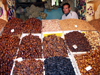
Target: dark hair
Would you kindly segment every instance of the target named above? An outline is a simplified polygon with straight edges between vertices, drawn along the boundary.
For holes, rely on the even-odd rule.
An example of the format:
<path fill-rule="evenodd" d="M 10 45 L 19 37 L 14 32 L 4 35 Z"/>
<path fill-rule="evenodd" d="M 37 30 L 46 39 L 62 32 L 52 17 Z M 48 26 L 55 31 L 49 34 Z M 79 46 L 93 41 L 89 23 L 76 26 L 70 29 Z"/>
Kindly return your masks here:
<path fill-rule="evenodd" d="M 68 8 L 70 8 L 70 4 L 68 3 L 64 3 L 62 6 L 62 10 L 63 8 L 63 6 L 68 5 Z"/>

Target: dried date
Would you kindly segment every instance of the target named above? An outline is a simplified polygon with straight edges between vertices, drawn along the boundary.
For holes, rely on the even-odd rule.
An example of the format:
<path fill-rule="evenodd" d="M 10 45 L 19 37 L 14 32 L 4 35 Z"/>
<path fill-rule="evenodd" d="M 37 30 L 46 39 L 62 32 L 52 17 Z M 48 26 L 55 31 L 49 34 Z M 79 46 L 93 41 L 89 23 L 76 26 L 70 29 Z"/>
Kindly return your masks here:
<path fill-rule="evenodd" d="M 100 47 L 99 50 L 89 50 L 91 51 L 85 54 L 79 55 L 75 55 L 75 58 L 77 62 L 79 69 L 81 73 L 81 75 L 99 75 L 100 73 Z M 86 66 L 87 67 L 90 66 L 91 66 L 91 69 L 90 70 L 86 70 Z"/>
<path fill-rule="evenodd" d="M 41 33 L 42 25 L 42 24 L 41 20 L 33 18 L 30 18 L 26 20 L 25 25 L 23 29 L 23 32 L 26 33 Z"/>
<path fill-rule="evenodd" d="M 43 38 L 43 53 L 45 58 L 51 57 L 54 56 L 62 56 L 67 57 L 67 49 L 63 39 L 60 37 L 55 36 L 57 35 L 50 35 L 48 36 Z"/>
<path fill-rule="evenodd" d="M 12 19 L 8 21 L 8 22 L 4 28 L 3 34 L 1 35 L 10 35 L 10 36 L 14 35 L 21 34 L 24 26 L 24 21 L 18 18 L 12 18 Z"/>
<path fill-rule="evenodd" d="M 85 51 L 89 51 L 91 49 L 91 45 L 90 47 L 88 40 L 87 42 L 87 39 L 84 35 L 86 34 L 82 33 L 81 33 L 77 31 L 72 31 L 74 32 L 71 32 L 65 35 L 66 44 L 67 44 L 69 48 L 72 52 L 76 52 Z"/>
<path fill-rule="evenodd" d="M 24 75 L 43 75 L 43 64 L 44 66 L 43 62 L 42 62 L 39 60 L 37 61 L 33 59 L 31 60 L 24 60 L 21 62 L 17 62 L 16 60 L 16 64 L 14 68 L 13 75 L 21 75 L 19 74 Z"/>
<path fill-rule="evenodd" d="M 23 37 L 23 38 L 20 45 L 19 51 L 17 57 L 21 57 L 25 59 L 26 58 L 30 59 L 35 58 L 42 58 L 42 48 L 41 39 L 37 36 L 30 35 Z"/>
<path fill-rule="evenodd" d="M 15 56 L 19 45 L 19 40 L 21 40 L 17 37 L 1 36 L 0 39 L 0 75 L 10 75 L 10 72 L 13 64 L 13 60 Z"/>

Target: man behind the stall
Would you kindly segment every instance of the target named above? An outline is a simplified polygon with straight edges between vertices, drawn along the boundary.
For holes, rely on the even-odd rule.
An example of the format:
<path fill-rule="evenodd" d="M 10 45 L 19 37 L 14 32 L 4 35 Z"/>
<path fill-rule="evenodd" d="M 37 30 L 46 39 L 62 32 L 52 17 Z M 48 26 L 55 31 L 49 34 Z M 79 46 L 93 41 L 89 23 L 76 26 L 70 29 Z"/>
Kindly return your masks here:
<path fill-rule="evenodd" d="M 70 19 L 71 18 L 78 19 L 78 16 L 76 12 L 70 10 L 71 8 L 70 9 L 70 4 L 68 3 L 64 3 L 62 7 L 62 8 L 64 14 L 62 16 L 62 20 L 65 19 Z"/>

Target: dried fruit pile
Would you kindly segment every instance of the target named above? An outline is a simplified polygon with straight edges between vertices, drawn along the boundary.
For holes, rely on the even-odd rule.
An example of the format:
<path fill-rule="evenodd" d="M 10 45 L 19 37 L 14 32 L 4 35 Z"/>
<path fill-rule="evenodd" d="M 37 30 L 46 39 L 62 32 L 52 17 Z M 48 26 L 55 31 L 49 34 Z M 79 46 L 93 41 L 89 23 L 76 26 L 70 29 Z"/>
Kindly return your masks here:
<path fill-rule="evenodd" d="M 86 54 L 79 55 L 75 55 L 75 58 L 77 62 L 79 69 L 81 73 L 81 75 L 100 75 L 100 47 L 99 50 L 92 50 Z M 86 70 L 87 66 L 88 68 L 89 66 L 92 67 L 88 69 L 90 70 Z"/>
<path fill-rule="evenodd" d="M 89 42 L 92 48 L 92 49 L 97 50 L 97 47 L 100 46 L 100 35 L 95 31 L 88 31 L 84 33 L 86 34 L 85 35 Z"/>
<path fill-rule="evenodd" d="M 0 39 L 0 75 L 10 75 L 10 72 L 13 64 L 13 60 L 15 56 L 19 45 L 19 40 L 21 40 L 17 37 L 1 36 Z"/>
<path fill-rule="evenodd" d="M 44 62 L 45 71 L 45 75 L 75 75 L 74 69 L 71 63 L 70 59 L 63 57 L 54 57 L 50 58 L 47 58 Z"/>
<path fill-rule="evenodd" d="M 17 57 L 21 57 L 25 59 L 28 58 L 28 59 L 35 58 L 42 58 L 42 48 L 41 39 L 37 36 L 30 35 L 23 37 L 20 45 L 20 46 Z"/>
<path fill-rule="evenodd" d="M 67 57 L 67 49 L 63 39 L 60 37 L 58 37 L 54 35 L 50 35 L 48 36 L 43 38 L 43 53 L 45 58 L 49 57 L 58 56 L 62 56 Z"/>
<path fill-rule="evenodd" d="M 72 31 L 74 32 L 71 32 L 65 35 L 65 37 L 66 43 L 71 51 L 74 52 L 86 51 L 90 51 L 91 47 L 89 44 L 89 42 L 88 42 L 86 37 L 84 35 L 86 34 L 82 33 L 81 33 L 77 31 Z"/>
<path fill-rule="evenodd" d="M 25 25 L 23 28 L 23 32 L 26 33 L 41 33 L 42 28 L 42 24 L 41 20 L 33 18 L 30 18 L 26 20 Z"/>
<path fill-rule="evenodd" d="M 8 21 L 5 27 L 2 35 L 11 35 L 9 36 L 20 34 L 22 33 L 22 30 L 24 26 L 24 21 L 18 18 L 12 18 L 12 19 Z"/>
<path fill-rule="evenodd" d="M 55 31 L 61 31 L 59 24 L 57 19 L 55 20 L 42 20 L 42 32 L 46 32 Z"/>
<path fill-rule="evenodd" d="M 16 64 L 14 68 L 13 75 L 43 75 L 43 62 L 39 61 L 41 60 L 35 61 L 37 60 L 24 60 L 21 62 L 17 62 L 16 60 Z"/>

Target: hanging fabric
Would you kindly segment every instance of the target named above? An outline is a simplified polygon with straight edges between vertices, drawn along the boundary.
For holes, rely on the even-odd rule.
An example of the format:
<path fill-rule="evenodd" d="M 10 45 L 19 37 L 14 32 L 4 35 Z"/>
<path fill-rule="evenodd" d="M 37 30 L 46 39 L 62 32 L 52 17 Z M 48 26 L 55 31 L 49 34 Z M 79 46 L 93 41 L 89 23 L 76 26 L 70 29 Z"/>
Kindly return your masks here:
<path fill-rule="evenodd" d="M 15 16 L 15 0 L 7 0 L 7 2 L 9 10 L 7 12 L 7 17 L 9 21 L 11 18 Z"/>

